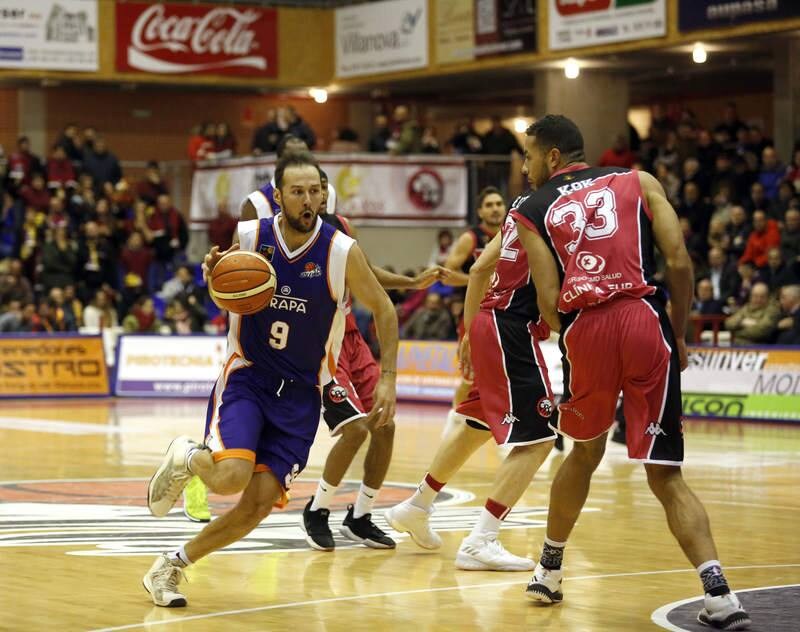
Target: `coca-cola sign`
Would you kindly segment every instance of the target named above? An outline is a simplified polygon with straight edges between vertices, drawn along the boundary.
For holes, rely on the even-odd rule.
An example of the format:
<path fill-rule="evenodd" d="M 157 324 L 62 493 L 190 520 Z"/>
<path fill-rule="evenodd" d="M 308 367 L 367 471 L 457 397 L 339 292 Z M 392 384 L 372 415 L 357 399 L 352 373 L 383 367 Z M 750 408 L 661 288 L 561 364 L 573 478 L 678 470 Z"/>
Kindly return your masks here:
<path fill-rule="evenodd" d="M 117 39 L 117 70 L 163 74 L 205 74 L 273 77 L 277 76 L 277 10 L 225 4 L 221 6 L 118 1 L 116 7 Z"/>

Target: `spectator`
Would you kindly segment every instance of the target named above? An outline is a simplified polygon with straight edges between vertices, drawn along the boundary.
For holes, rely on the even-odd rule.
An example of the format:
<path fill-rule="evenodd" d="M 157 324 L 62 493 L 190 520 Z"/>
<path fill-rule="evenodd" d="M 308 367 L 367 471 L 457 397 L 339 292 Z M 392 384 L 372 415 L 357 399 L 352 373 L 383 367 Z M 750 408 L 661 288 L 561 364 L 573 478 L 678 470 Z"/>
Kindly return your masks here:
<path fill-rule="evenodd" d="M 116 184 L 122 177 L 122 171 L 118 160 L 116 156 L 108 150 L 106 142 L 103 137 L 97 137 L 93 151 L 88 151 L 84 153 L 83 169 L 91 175 L 96 186 L 102 187 L 106 183 Z"/>
<path fill-rule="evenodd" d="M 793 187 L 796 194 L 800 196 L 800 146 L 796 146 L 793 152 L 793 157 L 792 162 L 786 173 L 786 179 Z"/>
<path fill-rule="evenodd" d="M 603 167 L 616 167 L 631 168 L 633 164 L 637 159 L 636 155 L 630 150 L 627 137 L 623 134 L 619 134 L 614 137 L 612 146 L 604 151 L 599 159 L 598 166 Z"/>
<path fill-rule="evenodd" d="M 34 208 L 30 207 L 26 209 L 24 222 L 20 230 L 20 234 L 18 238 L 19 248 L 19 257 L 23 264 L 26 276 L 31 279 L 35 279 L 35 274 L 41 247 L 43 240 L 46 221 L 45 213 L 37 212 Z"/>
<path fill-rule="evenodd" d="M 752 344 L 763 344 L 769 342 L 775 330 L 779 317 L 779 307 L 769 299 L 769 289 L 765 283 L 755 283 L 751 290 L 749 302 L 724 321 L 725 329 L 731 332 L 734 337 L 735 344 L 747 345 Z"/>
<path fill-rule="evenodd" d="M 151 159 L 147 164 L 144 178 L 137 183 L 136 192 L 138 197 L 149 205 L 154 205 L 159 195 L 169 195 L 169 189 L 162 175 L 157 161 Z"/>
<path fill-rule="evenodd" d="M 387 142 L 391 136 L 391 132 L 388 125 L 388 120 L 387 116 L 383 114 L 378 114 L 374 120 L 373 132 L 368 141 L 368 151 L 375 153 L 388 153 Z"/>
<path fill-rule="evenodd" d="M 74 284 L 63 287 L 64 307 L 65 311 L 72 313 L 76 324 L 82 323 L 83 318 L 83 313 L 84 309 L 82 303 L 76 295 L 76 287 Z"/>
<path fill-rule="evenodd" d="M 779 302 L 781 309 L 781 317 L 777 324 L 777 334 L 776 344 L 783 345 L 800 345 L 800 285 L 788 285 L 781 288 Z"/>
<path fill-rule="evenodd" d="M 3 281 L 0 285 L 0 303 L 5 303 L 11 300 L 19 300 L 23 306 L 33 302 L 34 296 L 32 286 L 30 282 L 23 274 L 23 269 L 22 262 L 18 259 L 12 259 L 9 264 L 8 271 Z"/>
<path fill-rule="evenodd" d="M 780 244 L 783 257 L 787 262 L 791 262 L 800 260 L 800 210 L 796 209 L 788 209 L 784 216 L 784 227 L 781 233 L 781 242 Z"/>
<path fill-rule="evenodd" d="M 31 184 L 33 174 L 43 172 L 41 159 L 30 151 L 30 142 L 28 136 L 20 136 L 17 142 L 17 150 L 9 156 L 7 168 L 8 168 L 8 177 L 14 184 L 15 188 L 25 185 Z"/>
<path fill-rule="evenodd" d="M 64 331 L 77 331 L 79 321 L 71 302 L 66 299 L 65 291 L 59 287 L 54 287 L 49 290 L 48 296 L 51 305 L 57 314 L 57 318 L 64 324 Z"/>
<path fill-rule="evenodd" d="M 187 144 L 187 157 L 192 161 L 201 160 L 200 156 L 204 156 L 213 147 L 213 142 L 206 137 L 205 132 L 209 124 L 207 122 L 194 125 L 190 130 L 189 137 Z"/>
<path fill-rule="evenodd" d="M 735 294 L 739 280 L 735 265 L 726 261 L 725 254 L 723 250 L 719 248 L 710 248 L 708 255 L 708 268 L 707 277 L 712 288 L 712 297 L 716 300 L 726 302 L 729 298 Z"/>
<path fill-rule="evenodd" d="M 52 304 L 49 299 L 43 298 L 39 300 L 37 312 L 32 317 L 31 331 L 39 333 L 53 333 L 66 331 L 66 326 L 64 320 L 64 315 L 63 310 Z"/>
<path fill-rule="evenodd" d="M 164 283 L 163 287 L 157 295 L 166 302 L 168 302 L 178 299 L 189 301 L 190 297 L 194 298 L 196 302 L 202 303 L 205 297 L 205 294 L 202 288 L 196 285 L 194 273 L 190 267 L 186 265 L 181 265 L 177 269 L 173 278 Z"/>
<path fill-rule="evenodd" d="M 215 130 L 214 144 L 213 151 L 213 158 L 220 159 L 231 158 L 236 154 L 237 146 L 237 142 L 229 125 L 224 122 L 216 123 Z"/>
<path fill-rule="evenodd" d="M 152 298 L 148 296 L 143 296 L 138 299 L 124 319 L 123 318 L 122 326 L 125 333 L 159 333 L 163 325 L 157 317 L 154 307 L 154 302 Z"/>
<path fill-rule="evenodd" d="M 701 235 L 695 233 L 692 229 L 690 220 L 686 217 L 679 217 L 679 221 L 686 247 L 689 254 L 693 262 L 694 267 L 698 267 L 705 257 L 706 248 L 705 243 Z"/>
<path fill-rule="evenodd" d="M 425 298 L 424 306 L 416 311 L 405 326 L 405 337 L 420 340 L 447 340 L 453 338 L 454 331 L 453 322 L 448 311 L 445 307 L 441 295 L 429 291 Z"/>
<path fill-rule="evenodd" d="M 49 206 L 50 194 L 46 187 L 45 177 L 41 172 L 35 172 L 32 177 L 30 185 L 26 185 L 20 189 L 20 196 L 26 207 L 31 207 L 42 213 L 47 212 Z"/>
<path fill-rule="evenodd" d="M 786 175 L 786 168 L 778 159 L 777 153 L 773 147 L 768 146 L 763 148 L 761 155 L 762 157 L 762 165 L 758 177 L 758 181 L 763 187 L 766 198 L 774 202 L 778 197 L 778 189 L 779 185 Z"/>
<path fill-rule="evenodd" d="M 99 290 L 95 292 L 92 302 L 84 309 L 83 316 L 83 322 L 85 327 L 93 331 L 101 331 L 108 328 L 114 328 L 118 327 L 118 319 L 116 311 L 112 306 L 107 293 L 103 290 Z"/>
<path fill-rule="evenodd" d="M 657 103 L 651 107 L 651 126 L 649 131 L 649 135 L 656 145 L 661 145 L 665 143 L 668 133 L 674 129 L 674 124 L 667 113 L 665 109 L 662 105 Z"/>
<path fill-rule="evenodd" d="M 393 117 L 392 134 L 387 144 L 390 153 L 398 155 L 413 154 L 420 153 L 421 149 L 421 131 L 417 122 L 410 115 L 408 107 L 404 105 L 399 105 L 394 108 Z"/>
<path fill-rule="evenodd" d="M 768 147 L 773 147 L 773 141 L 764 137 L 762 129 L 756 125 L 751 125 L 748 130 L 747 151 L 760 158 L 763 160 L 763 151 Z"/>
<path fill-rule="evenodd" d="M 683 164 L 683 170 L 682 189 L 685 189 L 686 185 L 691 182 L 697 185 L 701 199 L 709 198 L 709 181 L 706 173 L 701 170 L 701 165 L 698 159 L 694 157 L 688 157 Z"/>
<path fill-rule="evenodd" d="M 677 164 L 682 165 L 689 158 L 697 155 L 696 133 L 693 125 L 686 121 L 682 121 L 677 128 L 676 150 L 677 154 Z"/>
<path fill-rule="evenodd" d="M 130 235 L 120 254 L 120 265 L 122 277 L 122 287 L 129 292 L 136 294 L 147 291 L 150 277 L 150 267 L 154 260 L 152 249 L 146 245 L 142 232 L 134 231 Z"/>
<path fill-rule="evenodd" d="M 64 157 L 77 167 L 80 167 L 84 156 L 80 144 L 80 139 L 77 125 L 73 123 L 68 123 L 55 143 L 55 147 L 60 147 L 63 151 Z M 91 150 L 94 146 L 90 144 L 88 148 Z"/>
<path fill-rule="evenodd" d="M 767 252 L 772 247 L 779 247 L 781 239 L 779 229 L 776 220 L 768 219 L 766 213 L 762 210 L 758 210 L 753 213 L 753 229 L 748 238 L 744 253 L 740 259 L 740 262 L 751 262 L 757 267 L 764 267 L 767 263 Z"/>
<path fill-rule="evenodd" d="M 89 221 L 84 225 L 84 234 L 79 243 L 77 259 L 78 259 L 78 277 L 81 282 L 82 295 L 87 299 L 96 295 L 99 290 L 105 286 L 117 286 L 115 263 L 108 240 L 100 234 L 100 230 L 97 222 Z"/>
<path fill-rule="evenodd" d="M 709 227 L 707 242 L 708 248 L 719 248 L 723 251 L 727 250 L 729 243 L 729 237 L 726 230 L 726 223 L 720 218 L 712 216 L 712 217 Z"/>
<path fill-rule="evenodd" d="M 51 188 L 57 188 L 61 187 L 74 188 L 77 186 L 75 170 L 62 145 L 55 145 L 49 158 L 47 164 L 47 186 Z"/>
<path fill-rule="evenodd" d="M 328 151 L 335 152 L 348 153 L 361 151 L 361 147 L 359 143 L 359 135 L 352 128 L 346 127 L 342 127 L 334 129 L 333 137 Z"/>
<path fill-rule="evenodd" d="M 676 207 L 680 204 L 680 196 L 681 182 L 670 170 L 665 163 L 661 162 L 656 164 L 656 177 L 664 189 L 669 201 Z"/>
<path fill-rule="evenodd" d="M 768 250 L 767 257 L 767 265 L 759 269 L 758 276 L 759 281 L 769 285 L 770 291 L 775 294 L 780 287 L 787 285 L 800 284 L 800 279 L 797 274 L 800 269 L 800 262 L 794 262 L 790 265 L 785 262 L 783 258 L 779 247 L 773 247 Z"/>
<path fill-rule="evenodd" d="M 169 304 L 166 313 L 166 319 L 170 329 L 173 334 L 186 335 L 203 332 L 206 315 L 202 307 L 196 303 L 192 304 L 180 298 L 174 298 Z"/>
<path fill-rule="evenodd" d="M 725 152 L 721 152 L 716 157 L 713 170 L 711 170 L 710 191 L 712 198 L 716 196 L 723 187 L 727 188 L 730 199 L 734 200 L 735 184 L 735 174 L 733 168 L 733 162 L 729 153 Z"/>
<path fill-rule="evenodd" d="M 69 218 L 66 213 L 64 200 L 65 200 L 63 190 L 59 189 L 49 200 L 49 207 L 47 217 L 47 225 L 52 228 L 61 226 L 66 227 L 69 225 Z"/>
<path fill-rule="evenodd" d="M 420 141 L 421 145 L 420 152 L 424 154 L 437 154 L 441 153 L 439 143 L 436 134 L 435 128 L 428 126 L 423 129 L 422 136 Z"/>
<path fill-rule="evenodd" d="M 170 195 L 158 195 L 155 209 L 149 209 L 150 214 L 147 218 L 147 227 L 149 231 L 158 269 L 157 274 L 157 282 L 153 286 L 160 285 L 166 276 L 172 269 L 176 260 L 182 253 L 188 242 L 188 230 L 184 220 L 172 203 Z"/>
<path fill-rule="evenodd" d="M 433 249 L 428 261 L 428 268 L 437 265 L 444 265 L 453 243 L 453 233 L 448 229 L 442 229 L 437 235 L 437 242 Z"/>
<path fill-rule="evenodd" d="M 677 147 L 678 145 L 678 139 L 676 133 L 670 130 L 667 134 L 665 143 L 658 146 L 654 163 L 664 163 L 670 170 L 675 171 L 678 165 L 679 159 Z"/>
<path fill-rule="evenodd" d="M 734 294 L 728 298 L 728 304 L 733 308 L 743 305 L 749 300 L 750 294 L 752 287 L 757 281 L 757 271 L 754 265 L 750 262 L 739 263 L 737 267 L 738 282 Z"/>
<path fill-rule="evenodd" d="M 759 182 L 754 182 L 750 187 L 750 193 L 749 198 L 745 200 L 744 205 L 745 209 L 752 215 L 757 210 L 765 211 L 769 217 L 773 216 L 772 202 L 766 196 L 764 186 Z"/>
<path fill-rule="evenodd" d="M 488 132 L 480 138 L 481 152 L 488 155 L 509 156 L 514 153 L 516 153 L 521 156 L 524 152 L 519 142 L 513 132 L 503 125 L 500 116 L 492 116 L 492 125 Z"/>
<path fill-rule="evenodd" d="M 23 319 L 23 303 L 17 299 L 12 299 L 8 301 L 0 304 L 0 333 L 12 333 L 22 331 Z"/>
<path fill-rule="evenodd" d="M 45 291 L 49 292 L 52 288 L 61 288 L 75 283 L 75 271 L 78 260 L 76 245 L 69 238 L 66 225 L 60 225 L 53 230 L 53 239 L 44 244 L 42 251 L 42 268 L 40 276 L 40 280 Z"/>
<path fill-rule="evenodd" d="M 729 257 L 738 261 L 743 254 L 752 228 L 747 219 L 747 214 L 742 206 L 732 206 L 730 213 L 730 219 L 726 227 L 726 231 L 729 237 L 729 246 L 728 253 Z"/>
<path fill-rule="evenodd" d="M 211 245 L 217 245 L 222 252 L 229 249 L 232 244 L 234 235 L 238 225 L 238 221 L 229 213 L 226 203 L 221 203 L 218 207 L 218 215 L 209 223 L 208 230 L 208 235 Z"/>
<path fill-rule="evenodd" d="M 465 121 L 458 125 L 454 134 L 448 142 L 455 153 L 464 155 L 482 153 L 482 144 L 480 136 L 475 129 L 473 121 Z"/>
<path fill-rule="evenodd" d="M 293 106 L 287 106 L 286 110 L 286 114 L 288 122 L 287 132 L 299 138 L 305 142 L 309 149 L 313 150 L 316 144 L 316 134 L 307 122 L 300 117 Z"/>
<path fill-rule="evenodd" d="M 695 298 L 692 305 L 690 316 L 701 321 L 703 317 L 713 316 L 712 317 L 724 315 L 725 306 L 723 302 L 713 297 L 713 289 L 710 280 L 705 278 L 699 280 L 696 285 Z M 710 329 L 711 325 L 708 320 L 702 323 L 702 331 Z M 694 329 L 694 322 L 692 326 Z"/>
<path fill-rule="evenodd" d="M 800 201 L 796 195 L 792 186 L 786 179 L 778 184 L 778 196 L 773 207 L 777 218 L 783 218 L 786 212 L 789 208 L 796 207 Z"/>
<path fill-rule="evenodd" d="M 728 138 L 732 140 L 737 138 L 740 130 L 746 130 L 747 126 L 739 119 L 737 107 L 734 102 L 729 102 L 725 107 L 723 114 L 723 120 L 715 128 L 715 133 L 719 131 L 724 132 Z"/>
<path fill-rule="evenodd" d="M 18 238 L 23 221 L 23 208 L 21 203 L 12 196 L 10 192 L 6 190 L 2 195 L 2 206 L 0 209 L 0 260 L 10 258 L 16 255 L 19 245 Z"/>
<path fill-rule="evenodd" d="M 257 128 L 253 136 L 251 147 L 252 153 L 256 155 L 270 153 L 274 153 L 284 133 L 277 124 L 277 117 L 275 109 L 270 109 L 267 114 L 267 120 L 261 127 Z"/>
<path fill-rule="evenodd" d="M 77 159 L 82 160 L 83 153 L 87 151 L 92 152 L 95 150 L 95 145 L 97 137 L 97 132 L 95 127 L 91 126 L 88 126 L 83 129 L 82 136 L 82 143 L 80 156 Z"/>
<path fill-rule="evenodd" d="M 700 190 L 696 183 L 692 182 L 687 182 L 684 188 L 682 201 L 677 210 L 679 217 L 685 217 L 690 221 L 692 232 L 698 236 L 702 243 L 700 252 L 705 257 L 705 241 L 709 225 L 712 212 L 712 208 L 702 199 Z"/>
<path fill-rule="evenodd" d="M 715 141 L 710 133 L 706 130 L 699 130 L 697 137 L 697 158 L 700 164 L 703 173 L 707 175 L 711 174 L 715 166 L 717 157 L 722 150 L 721 145 Z"/>

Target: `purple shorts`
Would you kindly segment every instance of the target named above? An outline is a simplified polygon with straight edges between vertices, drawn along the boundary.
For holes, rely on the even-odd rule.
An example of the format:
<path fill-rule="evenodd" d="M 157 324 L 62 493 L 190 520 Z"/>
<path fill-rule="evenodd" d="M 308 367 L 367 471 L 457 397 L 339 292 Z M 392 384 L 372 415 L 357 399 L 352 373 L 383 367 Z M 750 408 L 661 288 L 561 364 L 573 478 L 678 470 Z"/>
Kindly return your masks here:
<path fill-rule="evenodd" d="M 229 364 L 220 376 L 210 396 L 205 427 L 206 443 L 211 450 L 215 462 L 230 458 L 239 458 L 253 462 L 255 472 L 271 471 L 284 489 L 288 491 L 294 478 L 304 469 L 320 420 L 321 393 L 318 387 L 282 379 L 249 366 L 233 367 Z"/>

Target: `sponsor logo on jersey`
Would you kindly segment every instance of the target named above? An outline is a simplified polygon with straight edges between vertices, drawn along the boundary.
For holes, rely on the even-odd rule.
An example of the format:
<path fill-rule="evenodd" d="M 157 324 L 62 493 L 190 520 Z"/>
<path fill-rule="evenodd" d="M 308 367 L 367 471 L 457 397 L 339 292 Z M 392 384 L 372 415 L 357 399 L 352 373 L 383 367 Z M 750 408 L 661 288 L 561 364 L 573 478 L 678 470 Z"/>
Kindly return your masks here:
<path fill-rule="evenodd" d="M 280 310 L 298 313 L 307 314 L 307 309 L 306 304 L 308 300 L 299 298 L 278 296 L 273 296 L 270 302 L 270 308 Z"/>
<path fill-rule="evenodd" d="M 322 276 L 322 271 L 318 263 L 311 262 L 307 262 L 304 267 L 304 271 L 300 275 L 301 278 L 314 278 Z"/>
<path fill-rule="evenodd" d="M 603 257 L 586 251 L 581 251 L 576 256 L 576 263 L 581 269 L 590 274 L 599 274 L 604 270 L 606 263 Z"/>
<path fill-rule="evenodd" d="M 591 178 L 573 182 L 569 184 L 564 185 L 557 187 L 557 189 L 561 195 L 568 195 L 569 193 L 579 191 L 583 189 L 591 187 L 594 182 L 594 179 Z"/>
<path fill-rule="evenodd" d="M 280 293 L 285 296 L 291 294 L 291 288 L 287 285 L 283 285 L 280 289 Z"/>
<path fill-rule="evenodd" d="M 328 394 L 329 399 L 334 403 L 338 404 L 344 402 L 348 396 L 348 392 L 346 388 L 340 385 L 334 385 L 329 389 Z"/>
<path fill-rule="evenodd" d="M 645 435 L 657 436 L 661 435 L 663 436 L 667 436 L 667 434 L 661 427 L 659 422 L 650 422 L 645 431 Z"/>
<path fill-rule="evenodd" d="M 550 418 L 554 411 L 554 404 L 552 400 L 546 397 L 542 397 L 537 404 L 537 409 L 540 415 L 545 418 Z"/>
<path fill-rule="evenodd" d="M 510 425 L 520 420 L 510 412 L 507 412 L 504 417 L 501 423 L 501 424 Z"/>
<path fill-rule="evenodd" d="M 259 253 L 263 256 L 269 261 L 272 262 L 274 256 L 275 248 L 273 245 L 269 245 L 263 244 L 259 249 Z"/>

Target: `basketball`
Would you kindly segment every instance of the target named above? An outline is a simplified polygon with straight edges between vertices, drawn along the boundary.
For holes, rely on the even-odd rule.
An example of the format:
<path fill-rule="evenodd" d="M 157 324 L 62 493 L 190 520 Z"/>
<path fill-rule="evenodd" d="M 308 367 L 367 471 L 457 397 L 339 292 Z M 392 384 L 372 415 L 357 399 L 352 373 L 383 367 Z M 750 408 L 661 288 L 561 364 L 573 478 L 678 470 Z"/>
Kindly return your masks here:
<path fill-rule="evenodd" d="M 262 255 L 247 251 L 234 251 L 223 256 L 213 269 L 209 284 L 209 292 L 216 305 L 238 315 L 251 315 L 267 307 L 272 299 L 276 286 L 276 276 L 273 266 Z"/>

